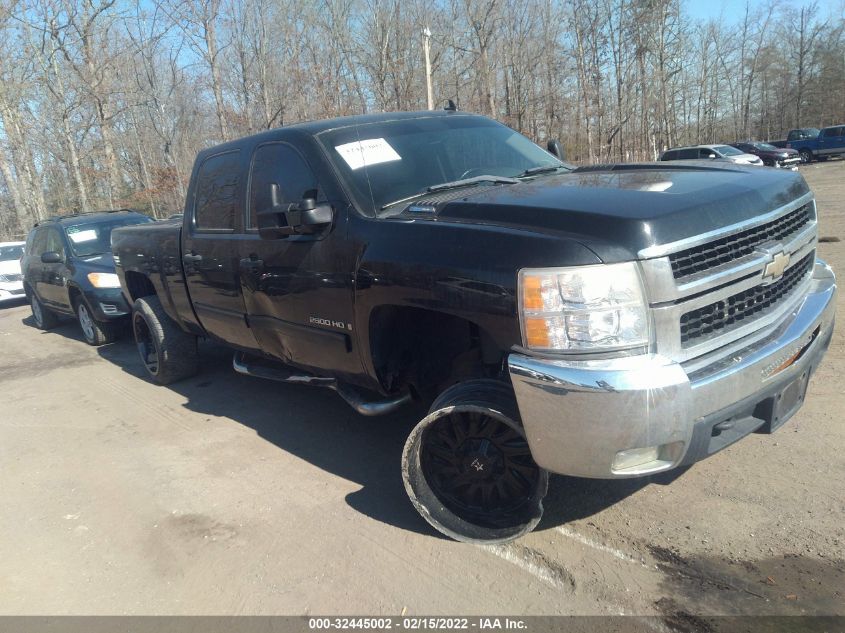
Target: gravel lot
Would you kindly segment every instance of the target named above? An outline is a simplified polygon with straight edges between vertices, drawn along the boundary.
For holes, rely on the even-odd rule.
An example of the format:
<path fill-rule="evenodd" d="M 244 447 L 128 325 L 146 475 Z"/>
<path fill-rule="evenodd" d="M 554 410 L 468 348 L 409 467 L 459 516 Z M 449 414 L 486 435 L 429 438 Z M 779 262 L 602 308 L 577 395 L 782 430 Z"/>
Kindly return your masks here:
<path fill-rule="evenodd" d="M 674 476 L 622 482 L 552 478 L 545 518 L 536 532 L 508 546 L 472 547 L 441 538 L 412 510 L 399 477 L 400 447 L 419 414 L 409 409 L 381 420 L 359 417 L 331 391 L 283 385 L 233 374 L 227 350 L 203 344 L 203 374 L 167 389 L 147 383 L 129 339 L 96 350 L 84 344 L 74 322 L 44 334 L 31 326 L 28 305 L 0 307 L 0 340 L 2 344 L 0 438 L 0 614 L 636 614 L 661 616 L 669 626 L 695 631 L 698 616 L 718 614 L 845 614 L 845 429 L 844 418 L 845 339 L 840 325 L 802 411 L 774 435 L 755 435 Z M 844 239 L 820 244 L 820 255 L 843 275 L 845 263 L 845 161 L 833 160 L 801 168 L 819 200 L 821 237 Z"/>

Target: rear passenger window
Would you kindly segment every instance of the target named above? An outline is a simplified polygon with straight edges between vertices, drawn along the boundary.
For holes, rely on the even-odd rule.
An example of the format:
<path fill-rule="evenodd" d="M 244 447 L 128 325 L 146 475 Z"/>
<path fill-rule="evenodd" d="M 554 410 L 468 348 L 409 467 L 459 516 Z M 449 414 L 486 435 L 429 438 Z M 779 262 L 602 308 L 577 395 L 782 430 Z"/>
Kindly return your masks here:
<path fill-rule="evenodd" d="M 239 150 L 210 157 L 203 162 L 198 172 L 195 199 L 195 225 L 198 230 L 234 231 L 236 212 L 238 205 L 240 171 Z"/>
<path fill-rule="evenodd" d="M 663 158 L 662 160 L 667 161 L 672 160 L 676 160 L 679 154 L 675 151 L 668 151 L 664 153 Z"/>
<path fill-rule="evenodd" d="M 276 202 L 282 205 L 299 202 L 306 197 L 318 199 L 318 184 L 315 174 L 297 151 L 285 144 L 275 143 L 259 147 L 255 152 L 252 163 L 252 173 L 250 183 L 249 206 L 249 228 L 257 228 L 257 213 L 272 208 L 273 202 L 271 192 L 274 184 L 279 194 Z"/>

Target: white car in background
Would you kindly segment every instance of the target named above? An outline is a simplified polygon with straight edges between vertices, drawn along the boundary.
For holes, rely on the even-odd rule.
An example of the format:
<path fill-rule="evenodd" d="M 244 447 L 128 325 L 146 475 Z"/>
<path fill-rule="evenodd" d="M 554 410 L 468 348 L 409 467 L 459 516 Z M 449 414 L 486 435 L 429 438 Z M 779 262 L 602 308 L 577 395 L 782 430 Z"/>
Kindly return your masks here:
<path fill-rule="evenodd" d="M 20 266 L 20 260 L 24 251 L 25 242 L 0 242 L 0 303 L 16 299 L 20 299 L 24 297 L 24 292 L 23 279 Z"/>
<path fill-rule="evenodd" d="M 746 153 L 728 145 L 716 144 L 714 145 L 699 145 L 686 147 L 674 148 L 664 151 L 659 158 L 660 161 L 709 159 L 727 161 L 739 164 L 757 165 L 760 166 L 764 164 L 761 158 L 752 154 Z"/>

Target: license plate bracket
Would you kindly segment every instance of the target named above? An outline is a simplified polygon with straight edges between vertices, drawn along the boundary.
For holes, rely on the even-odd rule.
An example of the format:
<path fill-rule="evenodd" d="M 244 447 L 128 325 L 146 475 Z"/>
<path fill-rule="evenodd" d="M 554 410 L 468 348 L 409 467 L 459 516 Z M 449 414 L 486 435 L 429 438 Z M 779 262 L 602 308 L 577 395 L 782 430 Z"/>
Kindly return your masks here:
<path fill-rule="evenodd" d="M 804 372 L 787 385 L 770 399 L 771 405 L 766 417 L 767 421 L 761 431 L 765 433 L 772 433 L 785 423 L 796 413 L 803 403 L 808 386 L 811 371 L 807 367 Z"/>

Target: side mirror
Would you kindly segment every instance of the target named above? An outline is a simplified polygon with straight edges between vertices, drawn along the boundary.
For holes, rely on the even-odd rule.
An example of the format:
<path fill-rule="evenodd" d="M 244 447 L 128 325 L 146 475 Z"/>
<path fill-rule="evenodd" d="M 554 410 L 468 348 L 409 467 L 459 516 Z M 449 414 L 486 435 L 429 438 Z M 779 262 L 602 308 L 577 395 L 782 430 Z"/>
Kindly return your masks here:
<path fill-rule="evenodd" d="M 55 251 L 48 251 L 41 254 L 41 259 L 42 263 L 51 264 L 60 263 L 64 260 L 61 254 Z"/>
<path fill-rule="evenodd" d="M 547 150 L 552 154 L 562 161 L 565 160 L 565 152 L 559 140 L 555 139 L 547 141 Z"/>
<path fill-rule="evenodd" d="M 707 158 L 711 159 L 715 159 L 717 158 L 716 154 L 712 153 L 707 155 Z"/>
<path fill-rule="evenodd" d="M 275 204 L 269 209 L 257 212 L 257 219 L 259 236 L 263 239 L 276 239 L 293 235 L 311 234 L 330 224 L 333 219 L 333 210 L 330 204 L 318 204 L 314 198 L 306 198 L 298 203 L 290 204 Z M 275 194 L 273 200 L 278 199 Z"/>

